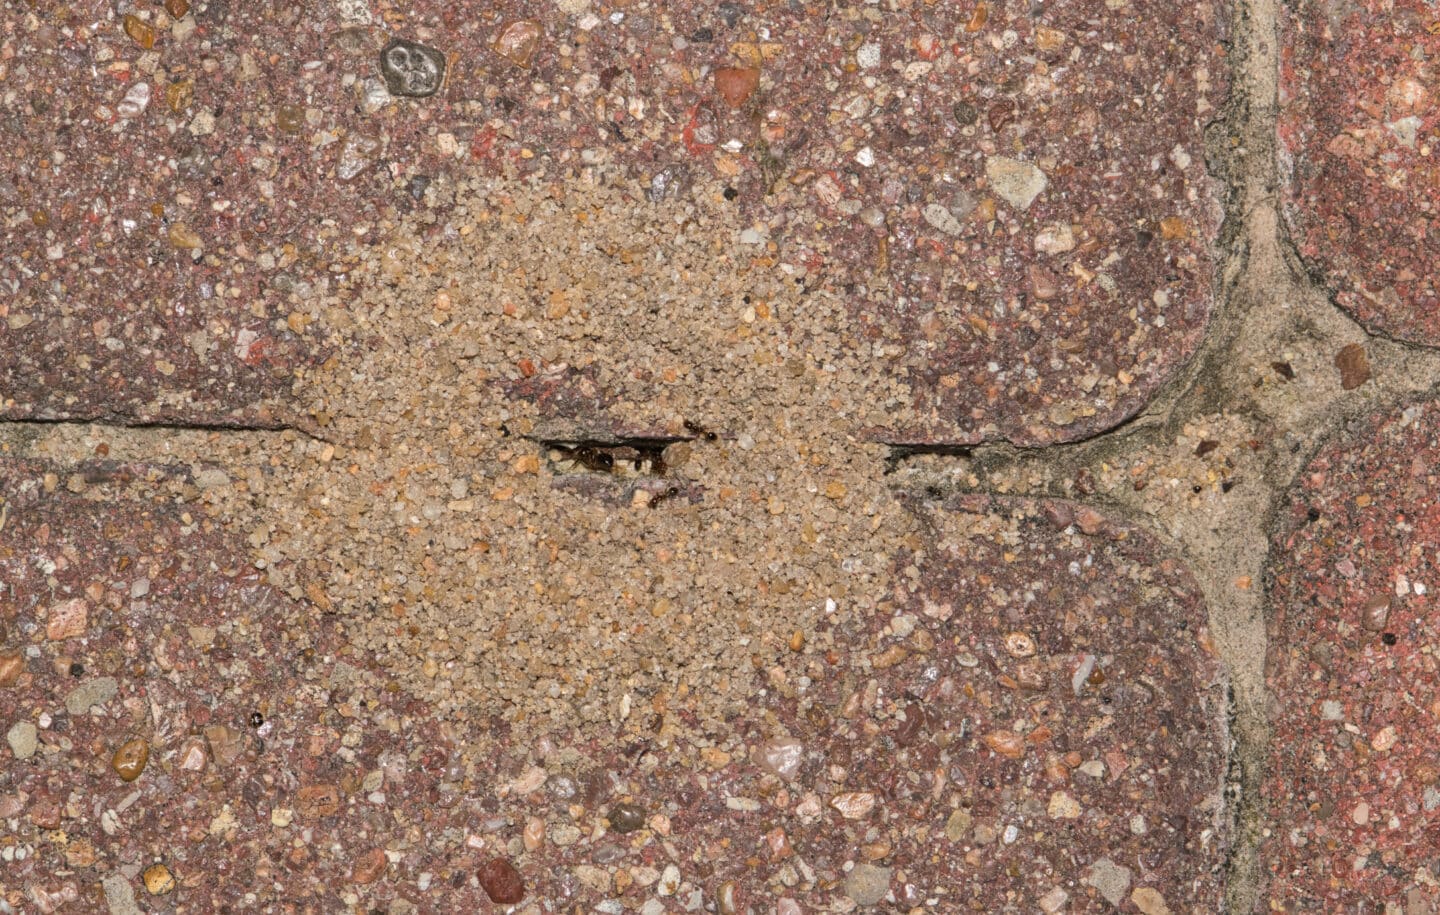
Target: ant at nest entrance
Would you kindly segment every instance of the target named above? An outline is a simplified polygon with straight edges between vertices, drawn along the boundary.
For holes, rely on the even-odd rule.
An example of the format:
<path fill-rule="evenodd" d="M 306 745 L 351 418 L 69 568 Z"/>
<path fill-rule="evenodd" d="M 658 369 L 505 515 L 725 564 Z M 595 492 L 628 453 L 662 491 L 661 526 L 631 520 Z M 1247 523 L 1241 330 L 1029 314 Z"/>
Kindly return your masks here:
<path fill-rule="evenodd" d="M 686 461 L 692 441 L 716 442 L 721 434 L 687 419 L 683 424 L 687 436 L 646 437 L 551 439 L 540 442 L 551 469 L 559 475 L 598 474 L 633 482 L 632 501 L 644 501 L 653 509 L 682 495 L 696 496 L 689 486 L 682 487 L 669 473 L 672 467 Z"/>

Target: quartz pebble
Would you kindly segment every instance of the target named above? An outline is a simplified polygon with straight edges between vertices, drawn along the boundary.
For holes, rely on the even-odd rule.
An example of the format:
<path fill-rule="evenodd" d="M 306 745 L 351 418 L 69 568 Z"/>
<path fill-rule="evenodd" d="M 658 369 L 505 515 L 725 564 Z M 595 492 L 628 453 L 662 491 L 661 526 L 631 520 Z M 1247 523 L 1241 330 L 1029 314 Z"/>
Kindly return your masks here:
<path fill-rule="evenodd" d="M 494 41 L 494 51 L 518 68 L 529 68 L 539 47 L 542 34 L 541 24 L 535 20 L 521 20 L 505 24 Z"/>
<path fill-rule="evenodd" d="M 799 770 L 804 754 L 804 747 L 799 741 L 785 738 L 778 738 L 766 742 L 759 747 L 758 762 L 765 769 L 785 779 L 793 779 Z"/>

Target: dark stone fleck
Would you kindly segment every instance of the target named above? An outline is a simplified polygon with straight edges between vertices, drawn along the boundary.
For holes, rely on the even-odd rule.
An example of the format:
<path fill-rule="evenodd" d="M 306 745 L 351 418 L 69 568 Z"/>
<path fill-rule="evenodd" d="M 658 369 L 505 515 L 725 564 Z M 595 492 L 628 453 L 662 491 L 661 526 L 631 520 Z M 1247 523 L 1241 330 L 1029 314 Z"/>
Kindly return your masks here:
<path fill-rule="evenodd" d="M 743 9 L 739 4 L 731 2 L 722 2 L 717 9 L 718 14 L 727 27 L 734 28 L 738 23 L 743 14 Z"/>
<path fill-rule="evenodd" d="M 403 39 L 395 39 L 385 46 L 380 55 L 380 69 L 388 89 L 392 95 L 411 97 L 425 97 L 435 94 L 443 81 L 446 65 L 444 55 L 432 48 Z"/>
<path fill-rule="evenodd" d="M 644 825 L 646 817 L 645 810 L 639 804 L 622 802 L 612 807 L 608 814 L 611 830 L 618 833 L 623 834 L 635 831 Z"/>
<path fill-rule="evenodd" d="M 955 103 L 952 108 L 952 114 L 958 124 L 963 127 L 972 126 L 978 119 L 979 113 L 977 108 L 973 104 L 963 101 Z"/>

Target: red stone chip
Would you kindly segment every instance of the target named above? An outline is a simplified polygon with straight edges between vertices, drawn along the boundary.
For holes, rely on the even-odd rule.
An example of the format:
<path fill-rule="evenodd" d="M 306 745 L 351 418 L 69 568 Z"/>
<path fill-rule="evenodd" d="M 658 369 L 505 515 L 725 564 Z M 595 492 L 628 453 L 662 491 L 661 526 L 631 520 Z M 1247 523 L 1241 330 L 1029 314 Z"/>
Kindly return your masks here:
<path fill-rule="evenodd" d="M 478 877 L 482 887 L 493 903 L 510 904 L 521 902 L 525 895 L 524 883 L 520 874 L 510 862 L 501 858 L 491 858 L 479 870 Z"/>
<path fill-rule="evenodd" d="M 1305 469 L 1273 536 L 1274 570 L 1267 675 L 1277 711 L 1263 796 L 1272 825 L 1262 858 L 1270 877 L 1268 910 L 1298 912 L 1353 910 L 1381 900 L 1402 900 L 1410 911 L 1428 911 L 1440 903 L 1440 891 L 1432 878 L 1436 830 L 1440 828 L 1440 773 L 1431 736 L 1440 707 L 1435 698 L 1436 666 L 1432 651 L 1440 634 L 1433 596 L 1440 583 L 1440 514 L 1434 496 L 1440 481 L 1440 405 L 1422 402 L 1376 418 L 1326 444 Z"/>

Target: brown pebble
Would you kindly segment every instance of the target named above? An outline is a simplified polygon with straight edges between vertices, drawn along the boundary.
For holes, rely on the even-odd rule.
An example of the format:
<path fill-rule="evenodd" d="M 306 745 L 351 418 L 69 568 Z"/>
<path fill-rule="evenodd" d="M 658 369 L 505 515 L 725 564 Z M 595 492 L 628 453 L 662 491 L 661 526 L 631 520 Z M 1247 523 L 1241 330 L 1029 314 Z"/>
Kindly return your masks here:
<path fill-rule="evenodd" d="M 1387 595 L 1379 594 L 1368 598 L 1361 607 L 1361 624 L 1366 630 L 1376 632 L 1382 631 L 1386 626 L 1391 605 L 1391 600 Z"/>
<path fill-rule="evenodd" d="M 1044 516 L 1058 529 L 1063 530 L 1074 522 L 1074 513 L 1072 507 L 1064 503 L 1058 502 L 1047 502 L 1043 507 Z"/>
<path fill-rule="evenodd" d="M 153 864 L 143 872 L 143 880 L 147 890 L 152 895 L 159 896 L 168 894 L 174 890 L 177 884 L 173 875 L 165 864 Z"/>
<path fill-rule="evenodd" d="M 758 87 L 760 71 L 754 68 L 723 68 L 715 71 L 714 76 L 715 90 L 730 107 L 738 108 L 748 100 Z"/>
<path fill-rule="evenodd" d="M 131 782 L 138 778 L 147 765 L 149 756 L 149 746 L 147 741 L 141 738 L 133 738 L 120 746 L 115 752 L 111 761 L 111 765 L 115 772 L 126 782 Z"/>
<path fill-rule="evenodd" d="M 340 810 L 340 797 L 338 788 L 332 784 L 320 784 L 303 787 L 298 792 L 296 806 L 301 816 L 307 819 L 311 819 L 333 815 Z"/>
<path fill-rule="evenodd" d="M 305 121 L 305 112 L 303 106 L 290 104 L 283 104 L 276 109 L 276 127 L 284 133 L 291 134 L 297 133 L 303 128 Z"/>
<path fill-rule="evenodd" d="M 175 19 L 181 19 L 189 12 L 190 6 L 188 0 L 164 0 L 164 6 L 168 14 Z"/>
<path fill-rule="evenodd" d="M 504 859 L 492 858 L 481 867 L 478 874 L 479 882 L 492 902 L 499 904 L 512 904 L 520 902 L 525 896 L 524 880 L 514 866 Z"/>
<path fill-rule="evenodd" d="M 354 883 L 360 885 L 367 885 L 375 882 L 385 873 L 389 862 L 382 848 L 372 848 L 360 855 L 355 861 L 352 867 L 351 878 Z"/>
<path fill-rule="evenodd" d="M 1028 280 L 1032 294 L 1038 299 L 1047 300 L 1055 298 L 1060 292 L 1059 280 L 1053 273 L 1038 265 L 1031 265 L 1027 271 Z"/>
<path fill-rule="evenodd" d="M 24 659 L 20 651 L 16 650 L 0 652 L 0 687 L 13 687 L 24 670 Z"/>
<path fill-rule="evenodd" d="M 206 725 L 203 732 L 209 744 L 211 755 L 218 765 L 223 766 L 229 765 L 239 758 L 244 749 L 244 742 L 239 732 L 225 725 Z"/>
<path fill-rule="evenodd" d="M 992 130 L 998 132 L 1015 120 L 1016 116 L 1016 104 L 1012 101 L 1005 99 L 995 103 L 987 110 L 987 118 Z"/>
<path fill-rule="evenodd" d="M 126 34 L 138 45 L 142 48 L 148 50 L 154 47 L 156 39 L 155 29 L 135 15 L 127 13 L 123 20 L 123 27 Z"/>
<path fill-rule="evenodd" d="M 1349 344 L 1341 349 L 1335 357 L 1334 364 L 1340 372 L 1342 389 L 1353 390 L 1368 381 L 1371 375 L 1365 348 L 1359 344 Z"/>
<path fill-rule="evenodd" d="M 1161 230 L 1162 238 L 1169 240 L 1182 240 L 1190 236 L 1190 225 L 1182 218 L 1173 216 L 1161 219 Z"/>
<path fill-rule="evenodd" d="M 1025 753 L 1024 739 L 1020 736 L 1010 731 L 1001 730 L 986 734 L 982 739 L 985 744 L 997 753 L 1011 759 L 1020 759 Z"/>
<path fill-rule="evenodd" d="M 167 230 L 168 237 L 172 245 L 178 249 L 187 250 L 196 249 L 202 247 L 203 242 L 198 234 L 182 223 L 174 223 Z"/>

